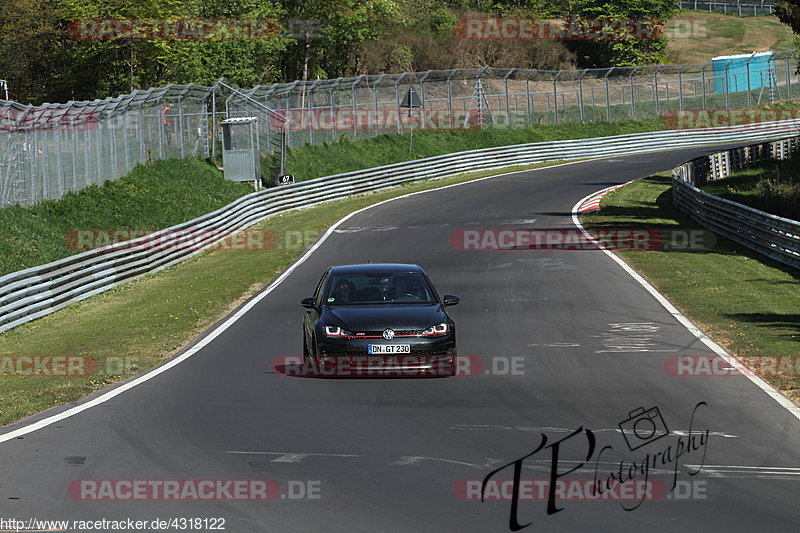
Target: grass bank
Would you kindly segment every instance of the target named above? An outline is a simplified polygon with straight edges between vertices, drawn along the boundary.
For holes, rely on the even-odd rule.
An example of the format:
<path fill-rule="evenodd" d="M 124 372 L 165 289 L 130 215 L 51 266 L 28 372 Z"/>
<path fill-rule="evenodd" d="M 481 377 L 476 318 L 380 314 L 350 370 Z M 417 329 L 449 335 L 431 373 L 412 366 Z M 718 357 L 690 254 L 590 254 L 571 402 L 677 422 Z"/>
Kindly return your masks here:
<path fill-rule="evenodd" d="M 800 158 L 796 157 L 785 161 L 768 161 L 742 171 L 737 172 L 723 179 L 709 183 L 701 188 L 710 193 L 770 213 L 794 220 L 800 220 Z"/>
<path fill-rule="evenodd" d="M 705 63 L 717 56 L 737 54 L 745 54 L 765 50 L 782 51 L 794 49 L 793 34 L 790 27 L 782 23 L 774 16 L 744 16 L 696 11 L 684 11 L 677 14 L 667 25 L 668 48 L 667 52 L 675 64 L 690 63 Z"/>
<path fill-rule="evenodd" d="M 384 134 L 365 140 L 351 140 L 346 137 L 325 144 L 288 150 L 286 168 L 299 181 L 330 175 L 462 151 L 519 144 L 569 139 L 577 139 L 661 130 L 666 129 L 663 117 L 637 121 L 597 122 L 582 125 L 575 123 L 529 127 L 469 129 L 437 131 L 421 131 L 413 133 L 413 151 L 409 152 L 410 138 L 408 134 Z M 275 162 L 265 162 L 264 169 Z"/>
<path fill-rule="evenodd" d="M 70 232 L 78 229 L 107 230 L 121 229 L 153 231 L 183 222 L 215 210 L 252 191 L 249 185 L 224 180 L 220 171 L 198 159 L 160 161 L 138 166 L 127 176 L 115 181 L 69 193 L 58 201 L 46 201 L 32 207 L 11 206 L 0 209 L 0 275 L 39 265 L 77 253 L 75 241 L 69 239 Z"/>
<path fill-rule="evenodd" d="M 800 273 L 757 255 L 720 237 L 713 246 L 698 251 L 640 251 L 618 252 L 623 259 L 641 273 L 679 309 L 733 354 L 755 358 L 775 356 L 796 356 L 800 347 Z M 657 175 L 635 182 L 604 197 L 601 212 L 581 217 L 587 228 L 595 229 L 610 228 L 620 229 L 650 228 L 662 230 L 697 229 L 696 225 L 675 208 L 671 199 L 671 181 L 669 175 Z M 800 403 L 800 377 L 764 377 L 796 403 Z"/>

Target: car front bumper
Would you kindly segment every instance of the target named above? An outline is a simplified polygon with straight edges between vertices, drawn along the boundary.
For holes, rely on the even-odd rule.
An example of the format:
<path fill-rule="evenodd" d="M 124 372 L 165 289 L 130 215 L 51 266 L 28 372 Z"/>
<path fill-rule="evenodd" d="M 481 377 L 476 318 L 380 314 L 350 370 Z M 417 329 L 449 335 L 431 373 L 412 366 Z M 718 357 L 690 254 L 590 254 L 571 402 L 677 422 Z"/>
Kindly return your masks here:
<path fill-rule="evenodd" d="M 410 337 L 396 338 L 389 341 L 382 338 L 350 338 L 342 339 L 326 337 L 324 342 L 319 342 L 316 360 L 320 373 L 327 373 L 334 375 L 394 375 L 403 376 L 426 375 L 452 375 L 455 367 L 456 342 L 454 333 L 437 337 Z M 372 345 L 409 344 L 409 353 L 385 354 L 368 354 L 368 347 Z"/>

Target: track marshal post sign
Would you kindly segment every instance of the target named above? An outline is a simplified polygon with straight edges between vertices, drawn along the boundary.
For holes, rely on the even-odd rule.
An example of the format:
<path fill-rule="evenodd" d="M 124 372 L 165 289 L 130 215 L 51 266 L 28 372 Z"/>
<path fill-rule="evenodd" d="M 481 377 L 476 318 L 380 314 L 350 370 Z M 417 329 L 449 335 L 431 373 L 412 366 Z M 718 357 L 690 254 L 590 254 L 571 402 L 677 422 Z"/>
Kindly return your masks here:
<path fill-rule="evenodd" d="M 400 108 L 408 108 L 408 115 L 410 118 L 412 108 L 424 108 L 423 102 L 416 91 L 412 85 L 407 92 L 400 104 Z M 409 153 L 411 153 L 413 148 L 413 122 L 411 122 Z"/>

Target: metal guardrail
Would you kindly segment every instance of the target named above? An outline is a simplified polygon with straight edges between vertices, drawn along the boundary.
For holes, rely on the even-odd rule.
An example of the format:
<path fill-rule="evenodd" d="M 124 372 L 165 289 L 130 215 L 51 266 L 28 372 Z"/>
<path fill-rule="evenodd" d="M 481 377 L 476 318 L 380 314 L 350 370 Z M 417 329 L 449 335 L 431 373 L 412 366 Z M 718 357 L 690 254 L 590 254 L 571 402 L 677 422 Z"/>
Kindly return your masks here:
<path fill-rule="evenodd" d="M 147 273 L 155 272 L 188 258 L 227 237 L 279 212 L 306 207 L 352 195 L 389 188 L 402 183 L 427 179 L 439 179 L 471 171 L 495 169 L 548 161 L 576 159 L 640 153 L 749 140 L 761 140 L 785 137 L 797 131 L 794 121 L 763 123 L 759 130 L 751 125 L 700 130 L 676 130 L 623 135 L 608 137 L 535 143 L 461 152 L 326 177 L 250 194 L 206 215 L 146 236 L 77 254 L 51 263 L 16 272 L 0 277 L 0 332 L 40 317 Z"/>
<path fill-rule="evenodd" d="M 673 202 L 682 210 L 686 212 L 697 222 L 708 229 L 772 259 L 795 268 L 800 268 L 800 222 L 771 214 L 704 192 L 697 187 L 714 180 L 721 179 L 756 162 L 772 159 L 786 159 L 791 153 L 800 151 L 800 137 L 795 136 L 774 142 L 762 143 L 720 152 L 686 162 L 673 170 Z"/>

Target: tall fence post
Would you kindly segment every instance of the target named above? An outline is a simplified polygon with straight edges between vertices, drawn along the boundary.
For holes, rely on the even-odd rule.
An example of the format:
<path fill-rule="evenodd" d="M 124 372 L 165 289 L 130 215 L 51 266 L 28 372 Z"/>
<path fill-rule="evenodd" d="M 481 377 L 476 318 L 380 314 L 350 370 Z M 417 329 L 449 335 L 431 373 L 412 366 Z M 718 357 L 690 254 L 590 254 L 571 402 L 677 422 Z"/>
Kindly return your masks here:
<path fill-rule="evenodd" d="M 506 120 L 506 125 L 511 125 L 510 110 L 510 103 L 509 88 L 508 81 L 509 77 L 516 69 L 512 68 L 504 77 L 505 100 Z"/>
<path fill-rule="evenodd" d="M 213 159 L 216 157 L 216 139 L 217 135 L 216 118 L 216 98 L 217 84 L 215 84 L 212 89 L 211 94 L 211 126 L 212 130 L 211 135 L 211 151 L 210 158 Z"/>
<path fill-rule="evenodd" d="M 579 88 L 579 108 L 580 120 L 581 124 L 585 124 L 584 105 L 583 78 L 588 71 L 588 69 L 584 69 L 579 76 L 578 80 Z"/>
<path fill-rule="evenodd" d="M 527 122 L 530 127 L 532 124 L 532 114 L 530 94 L 530 77 L 529 73 L 526 77 L 525 85 L 526 89 L 526 106 Z"/>
<path fill-rule="evenodd" d="M 553 78 L 553 97 L 554 103 L 553 107 L 554 111 L 554 124 L 558 124 L 559 120 L 558 115 L 558 102 L 557 79 L 561 75 L 562 71 L 558 71 L 558 72 Z"/>
<path fill-rule="evenodd" d="M 750 64 L 752 60 L 753 56 L 747 59 L 746 66 L 747 88 L 747 102 L 748 108 L 752 108 L 751 101 L 751 66 Z"/>
<path fill-rule="evenodd" d="M 658 74 L 662 66 L 657 66 L 654 75 L 654 91 L 655 95 L 656 113 L 658 116 L 660 113 L 660 102 L 658 88 L 659 81 L 658 78 Z M 668 91 L 668 87 L 667 90 Z"/>
<path fill-rule="evenodd" d="M 402 133 L 403 128 L 402 127 L 402 119 L 399 113 L 400 107 L 401 102 L 402 102 L 400 94 L 400 90 L 399 88 L 401 80 L 405 77 L 406 73 L 402 73 L 400 77 L 395 80 L 395 106 L 398 111 L 398 133 Z"/>
<path fill-rule="evenodd" d="M 705 69 L 706 65 L 703 65 L 702 70 L 701 68 L 702 88 L 702 100 L 703 110 L 707 110 L 706 93 L 706 84 Z"/>

